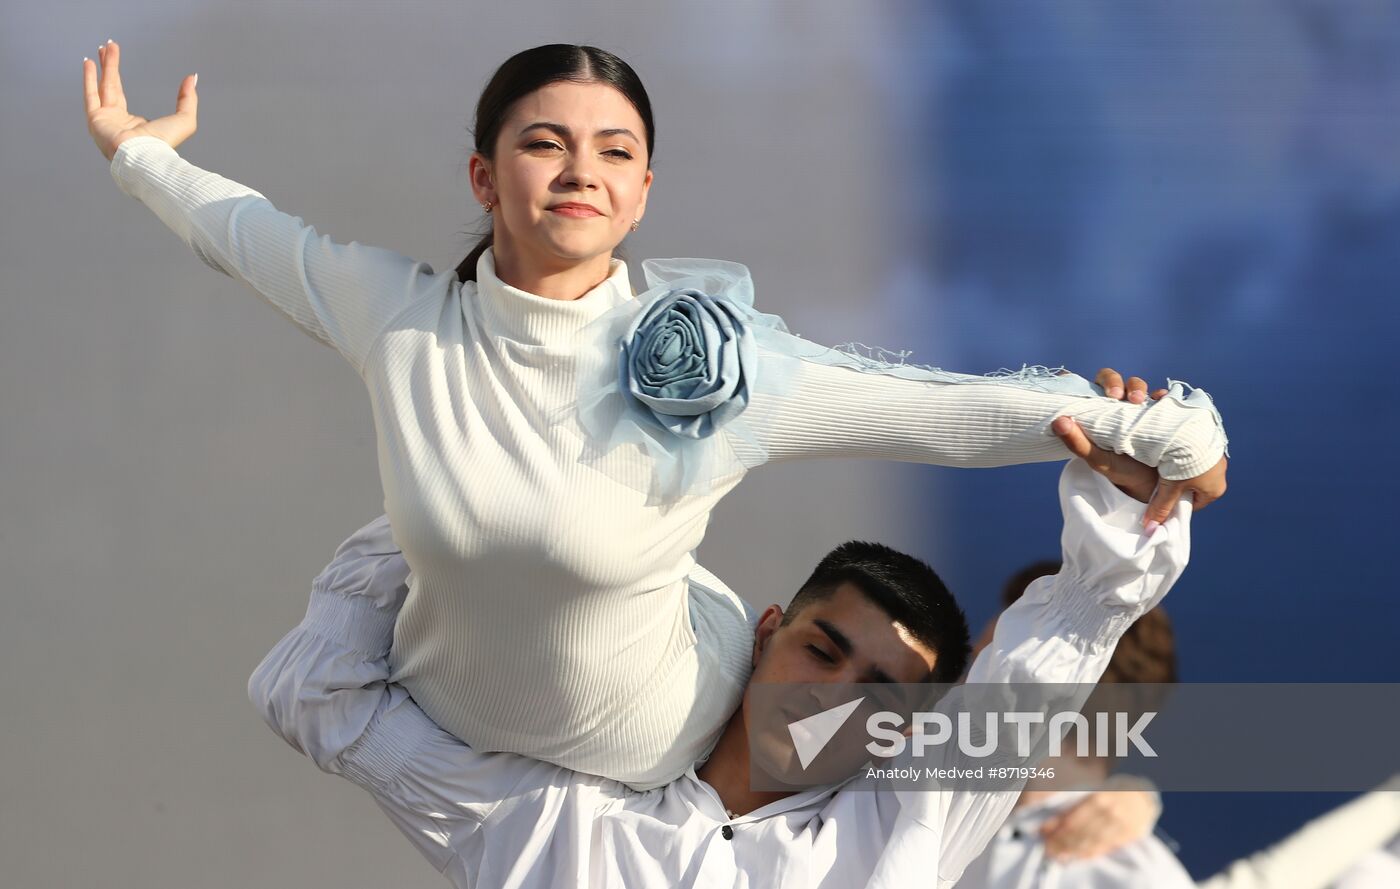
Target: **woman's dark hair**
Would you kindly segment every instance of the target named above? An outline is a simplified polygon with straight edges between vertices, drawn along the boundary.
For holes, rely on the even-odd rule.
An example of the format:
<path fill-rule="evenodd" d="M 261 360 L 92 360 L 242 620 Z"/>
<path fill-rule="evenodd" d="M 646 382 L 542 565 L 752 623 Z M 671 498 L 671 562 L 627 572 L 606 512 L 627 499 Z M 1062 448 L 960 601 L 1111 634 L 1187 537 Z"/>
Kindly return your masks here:
<path fill-rule="evenodd" d="M 601 83 L 615 88 L 631 102 L 643 120 L 649 167 L 654 148 L 654 123 L 649 99 L 640 79 L 632 68 L 616 55 L 593 46 L 564 44 L 549 44 L 525 50 L 506 60 L 496 71 L 479 98 L 473 130 L 475 150 L 489 159 L 493 157 L 497 138 L 510 109 L 516 101 L 549 84 L 564 81 Z M 493 241 L 493 233 L 490 228 L 457 268 L 457 277 L 462 281 L 475 280 L 477 260 Z"/>

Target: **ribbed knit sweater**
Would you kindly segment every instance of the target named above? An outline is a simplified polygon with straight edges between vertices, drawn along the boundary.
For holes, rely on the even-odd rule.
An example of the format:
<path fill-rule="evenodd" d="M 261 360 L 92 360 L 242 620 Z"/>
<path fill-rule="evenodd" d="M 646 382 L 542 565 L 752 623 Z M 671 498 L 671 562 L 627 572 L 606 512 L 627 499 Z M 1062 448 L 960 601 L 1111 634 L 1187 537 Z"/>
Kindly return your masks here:
<path fill-rule="evenodd" d="M 483 254 L 473 283 L 385 249 L 334 242 L 246 187 L 193 166 L 155 136 L 123 141 L 110 166 L 122 190 L 142 201 L 208 265 L 246 283 L 306 332 L 338 350 L 363 378 L 371 398 L 386 511 L 412 572 L 411 591 L 398 619 L 391 659 L 394 680 L 405 685 L 428 716 L 479 751 L 508 750 L 644 787 L 672 780 L 708 749 L 737 702 L 747 677 L 752 634 L 741 602 L 693 560 L 713 507 L 740 479 L 656 508 L 643 494 L 580 462 L 583 440 L 556 419 L 576 395 L 574 339 L 583 326 L 633 296 L 625 264 L 615 259 L 607 278 L 577 300 L 554 300 L 519 290 L 496 277 L 492 251 Z M 1167 399 L 1146 405 L 1049 393 L 1010 385 L 935 384 L 808 362 L 781 398 L 754 396 L 744 414 L 770 461 L 803 457 L 846 456 L 989 467 L 1067 457 L 1048 425 L 1059 414 L 1073 414 L 1098 444 L 1158 467 L 1165 478 L 1189 478 L 1213 466 L 1223 454 L 1224 438 L 1211 413 Z"/>

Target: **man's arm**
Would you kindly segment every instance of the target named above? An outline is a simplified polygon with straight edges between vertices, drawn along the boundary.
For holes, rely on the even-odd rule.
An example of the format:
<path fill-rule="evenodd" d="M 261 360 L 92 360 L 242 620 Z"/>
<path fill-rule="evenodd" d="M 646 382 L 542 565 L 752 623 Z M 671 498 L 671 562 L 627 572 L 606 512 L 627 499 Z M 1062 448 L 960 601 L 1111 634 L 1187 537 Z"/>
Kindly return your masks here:
<path fill-rule="evenodd" d="M 479 754 L 428 719 L 402 687 L 389 683 L 388 657 L 396 617 L 407 593 L 408 567 L 391 538 L 387 519 L 381 517 L 358 531 L 338 549 L 332 562 L 316 579 L 305 619 L 274 647 L 249 678 L 249 696 L 273 731 L 327 772 L 340 775 L 369 791 L 389 817 L 440 872 L 455 860 L 462 845 L 474 835 L 502 799 L 508 798 L 531 767 L 531 762 L 509 754 Z"/>
<path fill-rule="evenodd" d="M 999 619 L 992 643 L 976 658 L 968 678 L 970 688 L 1035 684 L 1082 696 L 1106 668 L 1117 641 L 1135 619 L 1158 603 L 1182 572 L 1189 557 L 1190 503 L 1183 501 L 1152 536 L 1141 530 L 1142 503 L 1121 492 L 1108 477 L 1095 472 L 1085 460 L 1071 460 L 1060 477 L 1060 500 L 1065 522 L 1062 534 L 1063 567 L 1058 575 L 1038 579 Z M 986 845 L 1013 806 L 1020 787 L 1001 791 L 958 790 L 947 792 L 897 789 L 900 810 L 869 885 L 893 888 L 908 885 L 912 874 L 927 872 L 936 849 L 939 886 L 952 885 Z M 1057 700 L 1052 690 L 1045 696 L 1056 710 L 1074 702 Z M 977 760 L 942 765 L 978 765 Z"/>

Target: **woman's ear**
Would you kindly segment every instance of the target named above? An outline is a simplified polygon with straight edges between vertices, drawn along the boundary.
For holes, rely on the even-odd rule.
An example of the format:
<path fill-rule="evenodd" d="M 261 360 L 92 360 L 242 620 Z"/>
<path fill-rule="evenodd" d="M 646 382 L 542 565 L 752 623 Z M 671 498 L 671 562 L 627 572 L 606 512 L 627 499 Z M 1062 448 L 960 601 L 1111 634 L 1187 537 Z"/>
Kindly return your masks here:
<path fill-rule="evenodd" d="M 641 193 L 641 198 L 635 213 L 634 218 L 639 221 L 644 217 L 649 191 L 654 179 L 654 172 L 648 168 L 645 176 Z"/>
<path fill-rule="evenodd" d="M 469 178 L 474 196 L 478 203 L 495 205 L 498 201 L 489 160 L 479 152 L 473 152 L 469 161 Z"/>

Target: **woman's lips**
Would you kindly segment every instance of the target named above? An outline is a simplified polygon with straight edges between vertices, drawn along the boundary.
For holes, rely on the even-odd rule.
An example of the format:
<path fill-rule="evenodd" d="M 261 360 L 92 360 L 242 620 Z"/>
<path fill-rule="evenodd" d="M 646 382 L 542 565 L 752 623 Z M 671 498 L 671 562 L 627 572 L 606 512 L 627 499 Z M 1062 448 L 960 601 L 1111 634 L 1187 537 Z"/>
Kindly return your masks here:
<path fill-rule="evenodd" d="M 550 208 L 551 211 L 559 215 L 580 218 L 602 216 L 599 212 L 590 208 L 574 206 L 561 206 Z"/>

